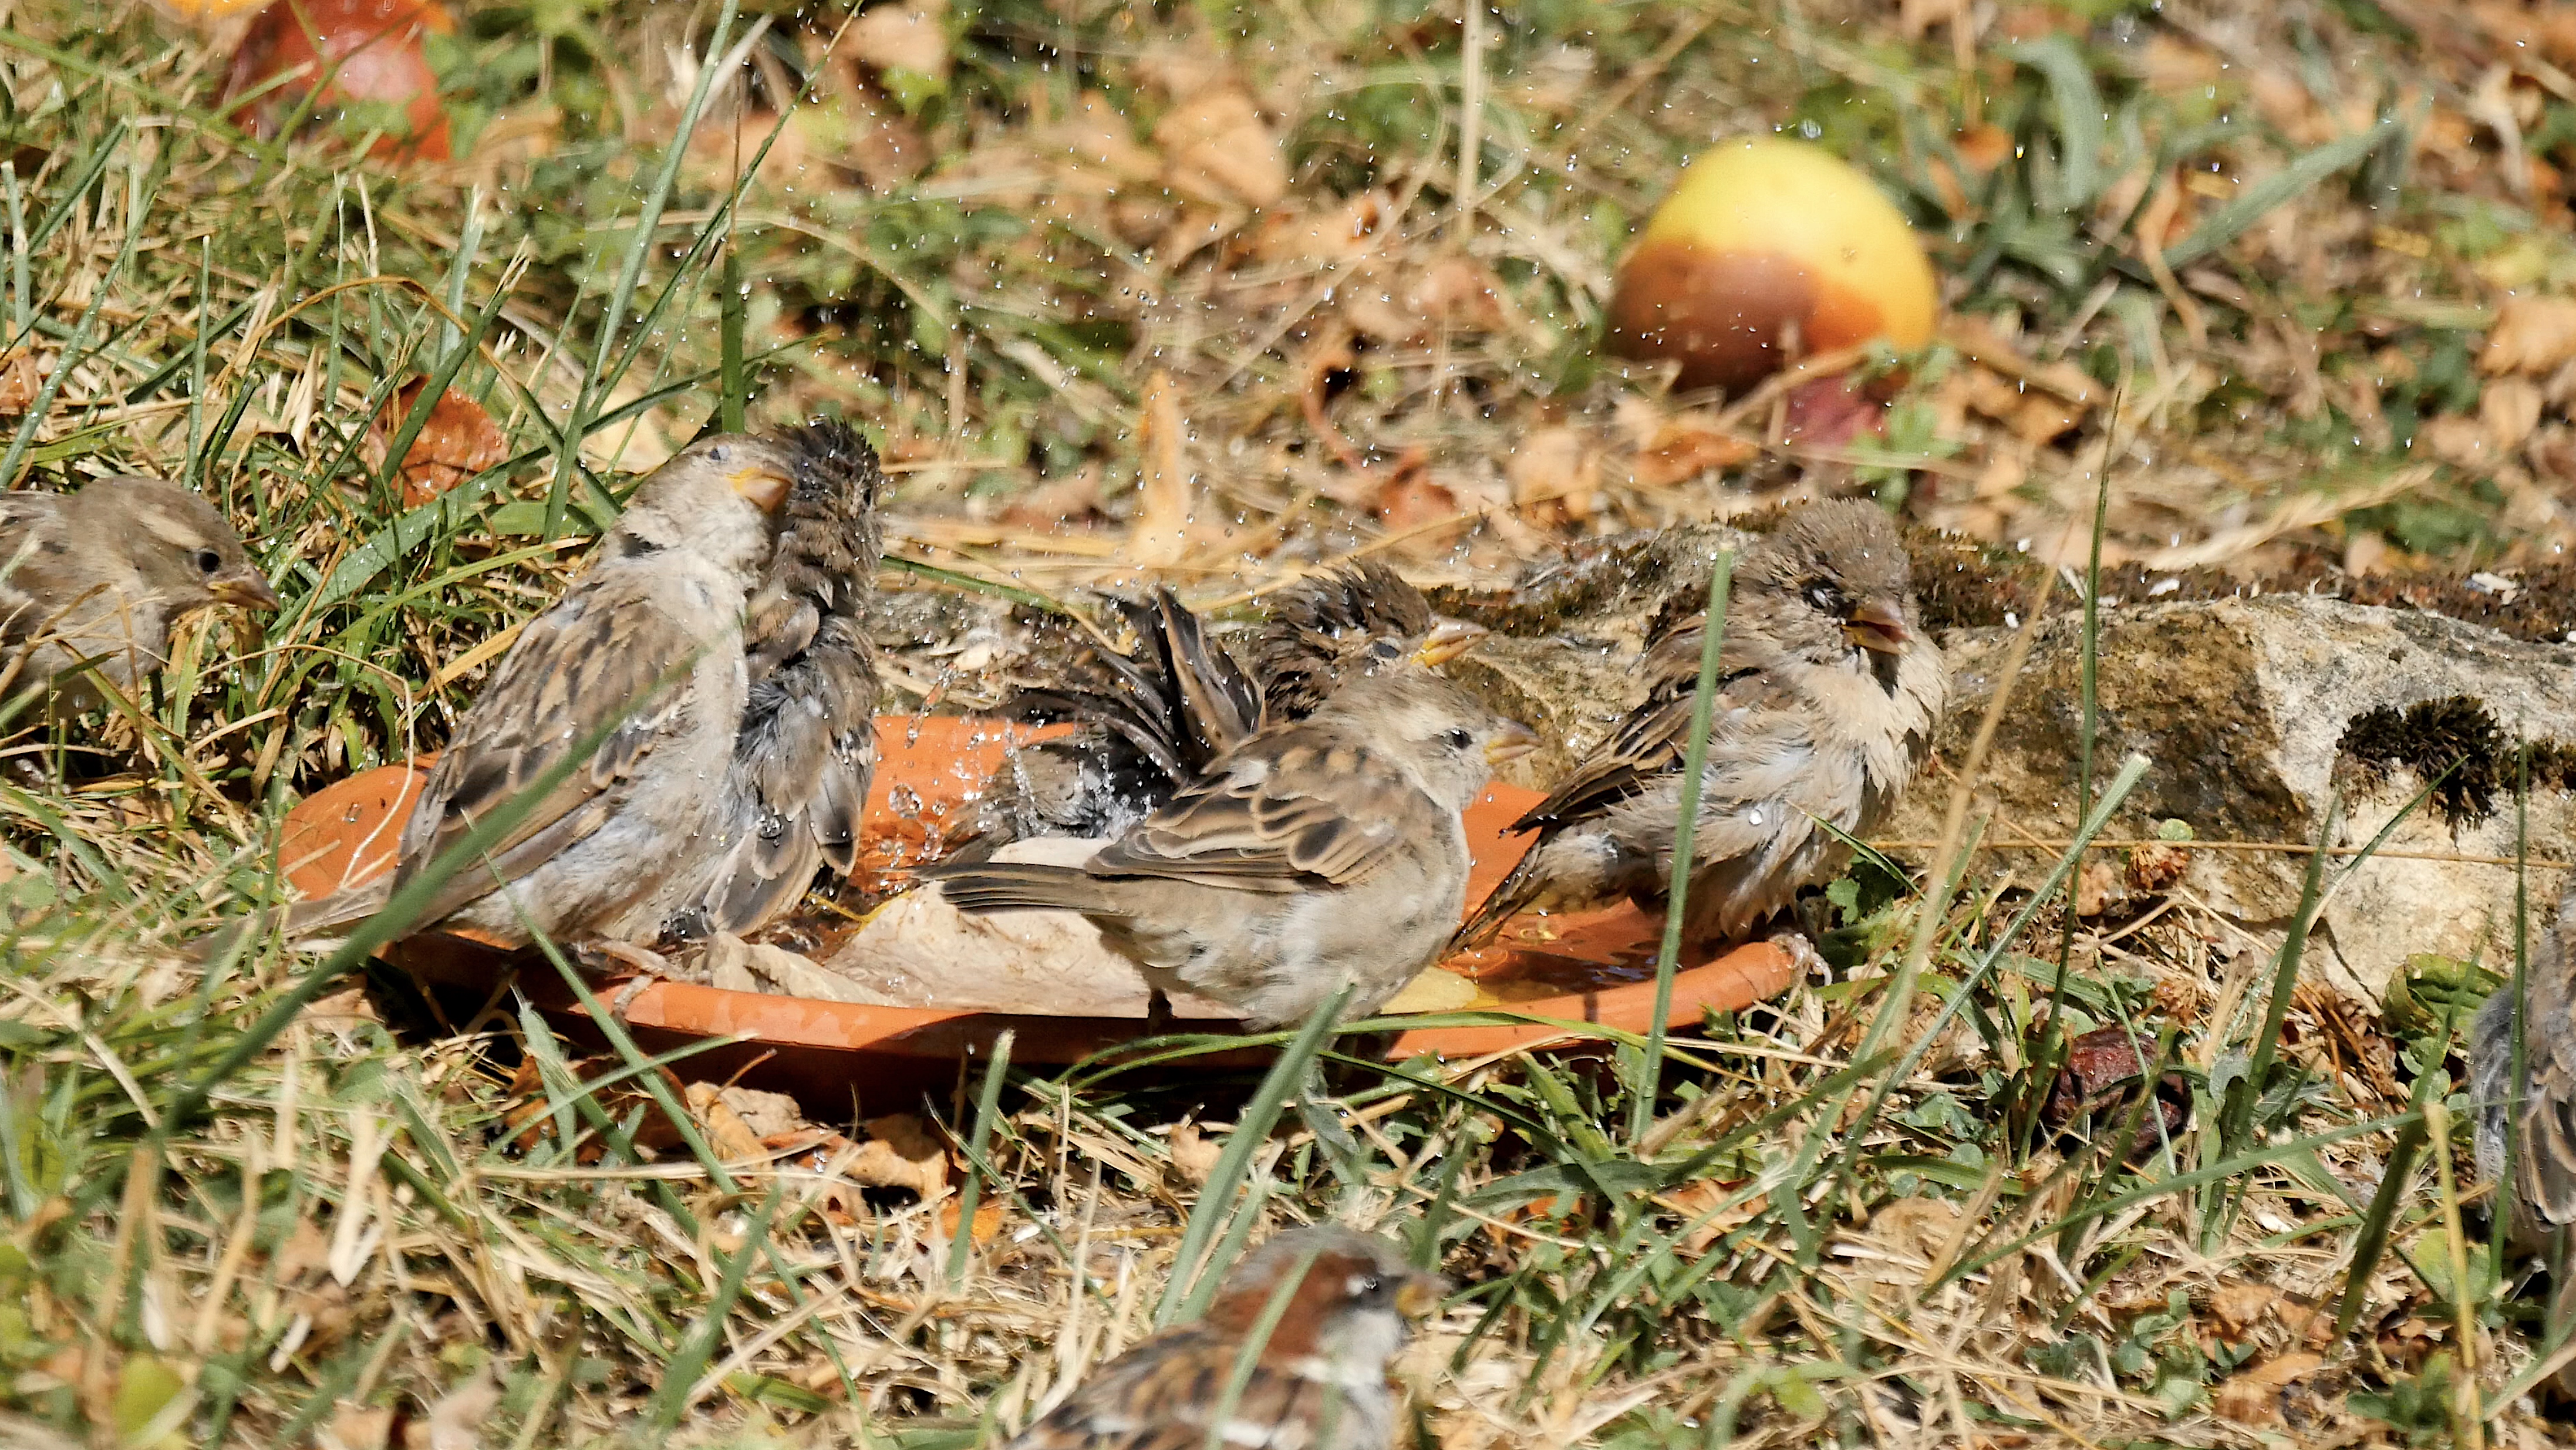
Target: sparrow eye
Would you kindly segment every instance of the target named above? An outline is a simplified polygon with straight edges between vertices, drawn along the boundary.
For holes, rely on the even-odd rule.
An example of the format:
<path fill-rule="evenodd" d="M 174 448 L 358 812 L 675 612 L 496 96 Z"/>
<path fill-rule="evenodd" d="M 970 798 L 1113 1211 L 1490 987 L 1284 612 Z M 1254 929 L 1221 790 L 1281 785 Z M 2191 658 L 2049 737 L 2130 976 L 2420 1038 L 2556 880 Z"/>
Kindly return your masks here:
<path fill-rule="evenodd" d="M 1377 1298 L 1384 1290 L 1384 1281 L 1380 1276 L 1373 1274 L 1363 1274 L 1354 1277 L 1351 1285 L 1354 1298 L 1365 1300 Z"/>
<path fill-rule="evenodd" d="M 194 552 L 193 561 L 202 573 L 211 575 L 221 569 L 222 559 L 218 552 L 210 548 L 200 548 Z"/>
<path fill-rule="evenodd" d="M 1371 660 L 1381 662 L 1392 661 L 1399 657 L 1399 650 L 1394 641 L 1380 639 L 1371 641 L 1364 651 Z"/>
<path fill-rule="evenodd" d="M 1820 582 L 1810 585 L 1804 592 L 1805 599 L 1819 611 L 1831 613 L 1839 611 L 1841 601 L 1839 591 L 1829 584 Z"/>
<path fill-rule="evenodd" d="M 1452 749 L 1463 751 L 1471 747 L 1475 741 L 1471 732 L 1462 728 L 1452 728 L 1444 733 L 1443 740 Z"/>

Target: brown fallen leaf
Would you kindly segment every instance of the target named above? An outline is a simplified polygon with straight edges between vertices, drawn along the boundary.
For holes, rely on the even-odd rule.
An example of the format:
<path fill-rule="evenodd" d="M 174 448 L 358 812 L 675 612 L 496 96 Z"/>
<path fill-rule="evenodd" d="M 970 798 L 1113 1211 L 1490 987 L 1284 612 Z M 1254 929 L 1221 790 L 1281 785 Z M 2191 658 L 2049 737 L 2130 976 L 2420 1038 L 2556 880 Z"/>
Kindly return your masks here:
<path fill-rule="evenodd" d="M 1005 1217 L 1004 1205 L 999 1200 L 987 1199 L 978 1204 L 973 1218 L 971 1241 L 977 1247 L 983 1247 L 997 1237 Z M 944 1241 L 953 1242 L 960 1219 L 961 1207 L 960 1201 L 952 1197 L 941 1204 L 936 1216 L 939 1236 Z"/>
<path fill-rule="evenodd" d="M 1139 567 L 1154 568 L 1177 564 L 1187 552 L 1192 510 L 1192 487 L 1184 451 L 1185 427 L 1180 410 L 1179 391 L 1166 370 L 1157 369 L 1148 379 L 1139 415 L 1138 436 L 1140 478 L 1139 503 L 1131 535 L 1130 560 Z"/>
<path fill-rule="evenodd" d="M 1727 468 L 1748 461 L 1760 451 L 1753 442 L 1716 428 L 1706 413 L 1686 412 L 1663 422 L 1632 462 L 1632 481 L 1637 487 L 1651 489 L 1671 487 L 1710 470 Z"/>
<path fill-rule="evenodd" d="M 1535 429 L 1520 440 L 1506 461 L 1504 470 L 1515 508 L 1534 521 L 1588 518 L 1599 483 L 1599 460 L 1582 432 L 1570 426 L 1556 425 Z"/>
<path fill-rule="evenodd" d="M 2322 1356 L 2301 1350 L 2281 1354 L 2230 1377 L 2211 1392 L 2211 1410 L 2219 1417 L 2242 1425 L 2285 1426 L 2281 1405 L 2283 1391 L 2298 1379 L 2323 1366 Z"/>
<path fill-rule="evenodd" d="M 936 1197 L 947 1188 L 950 1170 L 946 1147 L 915 1114 L 895 1114 L 869 1120 L 863 1125 L 869 1137 L 845 1171 L 849 1179 L 867 1186 L 911 1189 L 925 1199 Z"/>
<path fill-rule="evenodd" d="M 314 121 L 345 119 L 373 128 L 394 112 L 394 122 L 374 144 L 370 155 L 381 160 L 422 159 L 444 161 L 450 158 L 449 122 L 438 95 L 438 78 L 426 59 L 423 35 L 455 33 L 453 13 L 434 0 L 274 0 L 252 22 L 231 62 L 224 97 L 249 97 L 235 112 L 235 121 L 268 138 L 311 95 Z"/>
<path fill-rule="evenodd" d="M 1191 1183 L 1203 1186 L 1208 1182 L 1223 1151 L 1223 1144 L 1208 1138 L 1195 1123 L 1185 1122 L 1173 1128 L 1168 1141 L 1168 1153 L 1173 1166 Z"/>
<path fill-rule="evenodd" d="M 1277 203 L 1288 191 L 1289 171 L 1281 144 L 1247 92 L 1223 85 L 1183 98 L 1157 123 L 1152 136 L 1165 155 L 1165 180 L 1173 189 L 1220 204 L 1235 203 L 1261 209 Z"/>
<path fill-rule="evenodd" d="M 946 0 L 914 0 L 910 4 L 872 6 L 860 12 L 848 28 L 844 42 L 859 61 L 881 72 L 903 71 L 943 80 L 951 69 L 951 48 L 946 25 Z"/>
<path fill-rule="evenodd" d="M 509 442 L 489 413 L 452 386 L 436 401 L 405 455 L 399 471 L 404 506 L 416 507 L 507 459 Z M 370 424 L 360 454 L 371 470 L 381 469 L 393 437 L 426 386 L 427 379 L 416 379 L 404 385 Z"/>
<path fill-rule="evenodd" d="M 719 1089 L 714 1084 L 692 1083 L 685 1088 L 685 1104 L 698 1121 L 719 1162 L 743 1162 L 764 1157 L 760 1138 L 722 1098 Z"/>
<path fill-rule="evenodd" d="M 2207 1309 L 2221 1336 L 2232 1342 L 2242 1342 L 2281 1295 L 2278 1289 L 2268 1284 L 2252 1283 L 2228 1283 L 2210 1293 Z"/>
<path fill-rule="evenodd" d="M 49 352 L 41 354 L 20 346 L 0 356 L 0 416 L 21 416 L 32 406 L 46 379 L 56 364 L 56 354 Z"/>
<path fill-rule="evenodd" d="M 2576 299 L 2540 296 L 2526 293 L 2508 296 L 2498 308 L 2497 320 L 2489 332 L 2479 358 L 2479 371 L 2491 376 L 2510 373 L 2545 375 L 2576 358 Z"/>

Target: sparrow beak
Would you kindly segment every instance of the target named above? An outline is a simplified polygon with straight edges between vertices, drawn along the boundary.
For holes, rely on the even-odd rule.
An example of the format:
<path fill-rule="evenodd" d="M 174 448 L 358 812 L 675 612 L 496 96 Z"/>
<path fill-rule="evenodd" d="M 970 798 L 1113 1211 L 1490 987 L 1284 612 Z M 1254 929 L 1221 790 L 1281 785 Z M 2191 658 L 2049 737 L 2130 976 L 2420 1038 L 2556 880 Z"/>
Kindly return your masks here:
<path fill-rule="evenodd" d="M 754 464 L 732 471 L 727 480 L 736 493 L 752 502 L 765 513 L 774 513 L 783 504 L 793 480 L 787 473 L 765 465 Z"/>
<path fill-rule="evenodd" d="M 1444 1277 L 1428 1274 L 1416 1274 L 1407 1280 L 1397 1293 L 1396 1306 L 1401 1314 L 1416 1318 L 1426 1316 L 1437 1309 L 1446 1296 L 1449 1286 Z"/>
<path fill-rule="evenodd" d="M 263 610 L 276 610 L 280 602 L 268 581 L 255 570 L 245 568 L 216 576 L 207 582 L 209 591 L 219 603 Z"/>
<path fill-rule="evenodd" d="M 1484 627 L 1463 621 L 1443 619 L 1425 637 L 1414 653 L 1414 660 L 1427 668 L 1442 665 L 1470 650 L 1491 632 Z"/>
<path fill-rule="evenodd" d="M 1540 744 L 1539 737 L 1527 727 L 1517 722 L 1506 721 L 1503 726 L 1487 744 L 1485 754 L 1489 764 L 1498 765 L 1520 758 L 1534 751 Z"/>
<path fill-rule="evenodd" d="M 1844 622 L 1844 632 L 1849 642 L 1864 650 L 1885 654 L 1897 654 L 1915 638 L 1896 606 L 1883 600 L 1868 600 L 1855 605 Z"/>

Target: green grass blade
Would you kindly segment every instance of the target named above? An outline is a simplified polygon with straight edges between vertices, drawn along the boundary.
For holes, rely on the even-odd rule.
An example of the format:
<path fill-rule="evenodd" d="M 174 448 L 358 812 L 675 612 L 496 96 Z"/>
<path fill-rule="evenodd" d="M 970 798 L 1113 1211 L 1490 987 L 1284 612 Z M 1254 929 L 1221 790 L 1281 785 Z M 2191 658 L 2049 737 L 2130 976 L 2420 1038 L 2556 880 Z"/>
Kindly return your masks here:
<path fill-rule="evenodd" d="M 1704 769 L 1714 706 L 1715 682 L 1722 654 L 1726 610 L 1734 560 L 1733 550 L 1720 549 L 1712 566 L 1702 647 L 1687 734 L 1666 919 L 1656 961 L 1656 988 L 1653 1016 L 1632 1095 L 1628 1133 L 1630 1144 L 1642 1141 L 1651 1128 L 1683 934 L 1699 807 L 1704 785 Z"/>
<path fill-rule="evenodd" d="M 1186 1223 L 1170 1282 L 1156 1310 L 1154 1324 L 1158 1329 L 1175 1322 L 1204 1279 L 1214 1280 L 1208 1249 L 1220 1222 L 1227 1218 L 1259 1146 L 1267 1140 L 1291 1093 L 1302 1088 L 1326 1039 L 1333 1033 L 1351 991 L 1347 984 L 1311 1013 L 1294 1038 L 1284 1047 L 1239 1115 Z"/>

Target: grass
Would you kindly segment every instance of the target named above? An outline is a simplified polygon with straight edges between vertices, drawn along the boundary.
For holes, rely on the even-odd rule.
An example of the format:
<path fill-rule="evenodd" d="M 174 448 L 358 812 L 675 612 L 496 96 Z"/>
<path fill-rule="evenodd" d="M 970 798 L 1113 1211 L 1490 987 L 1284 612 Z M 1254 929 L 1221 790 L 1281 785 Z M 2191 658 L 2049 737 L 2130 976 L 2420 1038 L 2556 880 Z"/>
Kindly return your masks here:
<path fill-rule="evenodd" d="M 189 479 L 232 513 L 288 604 L 260 637 L 220 618 L 182 635 L 169 676 L 101 721 L 17 729 L 6 749 L 49 775 L 0 780 L 10 989 L 0 1015 L 0 1392 L 15 1418 L 104 1444 L 382 1444 L 427 1425 L 490 1443 L 965 1444 L 1024 1422 L 1116 1348 L 1205 1301 L 1210 1268 L 1277 1223 L 1329 1214 L 1386 1226 L 1462 1286 L 1405 1363 L 1425 1444 L 2251 1444 L 2262 1434 L 2417 1443 L 2528 1427 L 2510 1395 L 2539 1330 L 2502 1254 L 2470 1251 L 2450 1029 L 2400 1043 L 2396 1113 L 2347 1094 L 2298 975 L 2303 933 L 2229 970 L 2193 944 L 2198 923 L 2074 921 L 2070 883 L 2136 767 L 2068 761 L 2091 812 L 2039 879 L 1978 874 L 1970 760 L 1940 849 L 1911 876 L 1838 882 L 1828 910 L 1859 963 L 1782 1001 L 1581 1052 L 1387 1067 L 1310 1027 L 1258 1076 L 1114 1063 L 1054 1074 L 993 1054 L 929 1101 L 863 1102 L 745 1154 L 674 1055 L 615 1028 L 579 1043 L 507 995 L 443 1018 L 351 948 L 317 963 L 260 944 L 197 969 L 174 949 L 276 894 L 275 823 L 294 798 L 441 741 L 511 629 L 552 599 L 638 469 L 714 420 L 846 414 L 883 445 L 898 478 L 889 589 L 984 588 L 1035 606 L 1111 575 L 1149 479 L 1187 477 L 1197 525 L 1165 573 L 1227 595 L 1368 547 L 1426 576 L 1485 576 L 1584 537 L 1847 489 L 2085 578 L 2201 557 L 2261 573 L 2321 558 L 2430 575 L 2544 564 L 2568 538 L 2564 419 L 2504 427 L 2552 379 L 2481 366 L 2480 338 L 2509 298 L 2576 278 L 2554 194 L 2501 178 L 2499 128 L 2456 128 L 2481 67 L 2414 50 L 2374 5 L 2249 20 L 2245 65 L 2203 75 L 2213 38 L 2131 5 L 2046 6 L 1963 40 L 1815 7 L 1531 4 L 1502 17 L 1386 2 L 1290 9 L 1005 3 L 946 11 L 932 71 L 859 63 L 845 14 L 614 4 L 476 7 L 436 50 L 463 161 L 392 167 L 338 129 L 250 137 L 218 104 L 222 46 L 147 12 L 22 8 L 3 27 L 7 344 L 51 365 L 5 428 L 13 487 L 134 469 Z M 1601 356 L 1598 319 L 1624 238 L 1705 138 L 1757 124 L 1798 127 L 1871 170 L 1932 238 L 1952 313 L 1989 331 L 1862 367 L 1893 399 L 1885 437 L 1839 449 L 1799 441 L 1783 396 L 1730 416 Z M 2061 1038 L 2117 1022 L 2187 1083 L 2192 1115 L 2132 1163 L 2144 1093 L 2075 1124 L 2041 1122 Z M 401 465 L 450 384 L 493 414 L 508 454 L 430 502 L 405 504 Z M 1285 181 L 1184 175 L 1196 99 L 1241 89 Z M 943 1192 L 868 1181 L 860 1113 L 926 1118 Z M 2576 145 L 2576 106 L 2515 71 L 2504 101 L 2530 156 Z M 936 642 L 895 652 L 899 677 L 972 704 L 1006 681 Z M 1135 430 L 1158 370 L 1185 408 L 1172 457 L 1141 458 Z M 1673 436 L 1740 433 L 1746 461 L 1661 476 Z M 1129 118 L 1148 176 L 1084 131 L 1088 96 Z M 1570 430 L 1561 476 L 1514 464 L 1547 429 Z M 2306 911 L 2354 866 L 2313 853 Z M 2060 576 L 2033 566 L 2021 588 L 2034 624 Z"/>

